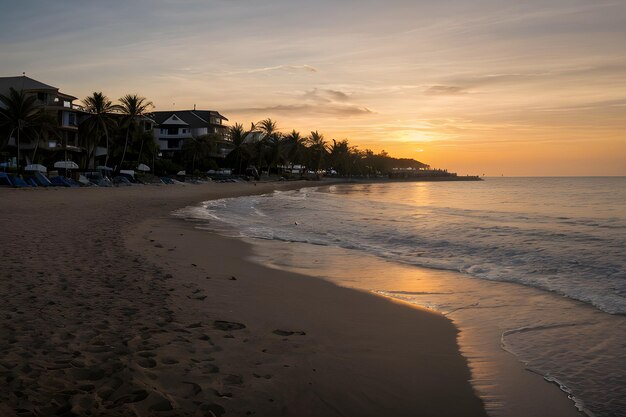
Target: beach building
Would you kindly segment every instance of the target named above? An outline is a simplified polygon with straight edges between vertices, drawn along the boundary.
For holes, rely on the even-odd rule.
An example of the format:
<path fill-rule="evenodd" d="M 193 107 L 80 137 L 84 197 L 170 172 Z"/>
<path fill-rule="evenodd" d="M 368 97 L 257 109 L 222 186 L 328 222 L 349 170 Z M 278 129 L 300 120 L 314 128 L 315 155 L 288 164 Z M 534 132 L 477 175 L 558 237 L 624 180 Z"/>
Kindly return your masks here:
<path fill-rule="evenodd" d="M 224 158 L 233 148 L 228 132 L 228 127 L 223 123 L 229 120 L 217 111 L 209 110 L 197 110 L 158 111 L 152 113 L 151 117 L 155 122 L 154 131 L 154 137 L 163 156 L 168 157 L 182 151 L 186 142 L 206 136 L 211 135 L 216 145 L 212 155 L 214 157 Z"/>
<path fill-rule="evenodd" d="M 78 98 L 62 92 L 58 88 L 23 75 L 12 77 L 0 77 L 0 94 L 8 95 L 11 88 L 24 91 L 28 95 L 33 95 L 37 97 L 37 102 L 55 117 L 58 124 L 55 130 L 59 134 L 43 138 L 39 142 L 26 140 L 20 142 L 20 149 L 27 151 L 37 149 L 43 151 L 55 152 L 61 151 L 63 155 L 58 155 L 65 159 L 74 157 L 78 159 L 85 150 L 80 141 L 78 127 L 81 120 L 85 117 L 86 113 L 81 106 L 73 103 Z M 16 138 L 14 133 L 6 145 L 12 147 L 17 147 Z M 29 163 L 29 152 L 24 152 L 25 163 Z"/>

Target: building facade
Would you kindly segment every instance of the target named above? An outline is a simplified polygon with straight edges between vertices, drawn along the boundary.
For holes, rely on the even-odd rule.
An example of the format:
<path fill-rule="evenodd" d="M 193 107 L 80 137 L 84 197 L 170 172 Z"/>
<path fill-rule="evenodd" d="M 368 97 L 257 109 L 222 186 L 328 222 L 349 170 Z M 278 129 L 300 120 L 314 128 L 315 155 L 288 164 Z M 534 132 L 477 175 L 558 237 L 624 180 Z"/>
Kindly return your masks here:
<path fill-rule="evenodd" d="M 232 148 L 227 126 L 223 123 L 229 120 L 217 111 L 201 110 L 181 110 L 179 111 L 160 111 L 151 113 L 151 118 L 155 121 L 154 132 L 154 137 L 163 156 L 172 156 L 178 152 L 182 151 L 186 142 L 192 140 L 205 136 L 211 135 L 216 143 L 215 153 L 211 156 L 224 158 Z"/>
<path fill-rule="evenodd" d="M 78 127 L 82 119 L 86 117 L 86 113 L 81 106 L 74 103 L 76 97 L 60 92 L 59 88 L 45 84 L 24 75 L 15 77 L 0 77 L 0 94 L 8 95 L 11 88 L 36 97 L 37 103 L 56 118 L 57 125 L 56 130 L 58 134 L 53 137 L 43 138 L 38 141 L 25 141 L 20 143 L 20 149 L 25 150 L 24 156 L 26 163 L 30 162 L 29 150 L 56 151 L 62 151 L 65 159 L 76 159 L 81 157 L 85 150 L 80 141 Z M 8 146 L 17 146 L 16 137 L 10 137 Z"/>

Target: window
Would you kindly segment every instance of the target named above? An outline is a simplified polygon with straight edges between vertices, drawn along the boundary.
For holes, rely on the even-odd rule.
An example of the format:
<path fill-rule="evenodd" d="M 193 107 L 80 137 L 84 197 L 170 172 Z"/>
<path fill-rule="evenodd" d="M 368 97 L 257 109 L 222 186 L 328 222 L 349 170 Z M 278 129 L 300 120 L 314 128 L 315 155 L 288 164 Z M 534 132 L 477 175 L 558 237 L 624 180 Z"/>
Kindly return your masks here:
<path fill-rule="evenodd" d="M 42 92 L 38 92 L 37 94 L 37 98 L 38 100 L 43 102 L 46 103 L 46 94 Z"/>
<path fill-rule="evenodd" d="M 179 148 L 180 142 L 180 140 L 178 139 L 168 139 L 167 144 L 167 148 L 170 149 L 175 149 Z"/>
<path fill-rule="evenodd" d="M 63 106 L 67 108 L 71 108 L 71 102 L 69 101 L 64 101 L 63 104 Z"/>
<path fill-rule="evenodd" d="M 76 120 L 76 114 L 74 113 L 69 113 L 68 118 L 68 124 L 71 126 L 75 126 L 77 125 Z"/>
<path fill-rule="evenodd" d="M 178 133 L 178 128 L 174 127 L 171 127 L 167 128 L 167 134 L 170 135 L 177 135 Z"/>

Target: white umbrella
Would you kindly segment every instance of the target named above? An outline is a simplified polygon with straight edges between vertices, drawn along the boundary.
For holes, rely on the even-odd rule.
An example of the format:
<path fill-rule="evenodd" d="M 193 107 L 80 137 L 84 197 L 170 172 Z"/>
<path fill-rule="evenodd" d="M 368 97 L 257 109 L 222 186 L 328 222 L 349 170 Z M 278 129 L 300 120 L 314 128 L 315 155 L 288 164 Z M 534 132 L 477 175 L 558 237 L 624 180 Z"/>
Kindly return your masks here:
<path fill-rule="evenodd" d="M 58 161 L 54 163 L 54 168 L 67 169 L 78 169 L 79 167 L 75 162 L 65 160 L 67 161 Z"/>
<path fill-rule="evenodd" d="M 142 163 L 137 167 L 138 172 L 139 171 L 141 171 L 145 172 L 150 171 L 150 167 Z"/>
<path fill-rule="evenodd" d="M 184 170 L 180 171 L 177 173 L 177 175 L 184 176 L 186 175 L 186 171 Z"/>
<path fill-rule="evenodd" d="M 96 166 L 96 170 L 105 171 L 113 171 L 113 168 L 105 166 Z"/>
<path fill-rule="evenodd" d="M 25 167 L 25 171 L 36 171 L 40 172 L 45 173 L 47 172 L 47 168 L 44 166 L 40 164 L 30 164 Z"/>

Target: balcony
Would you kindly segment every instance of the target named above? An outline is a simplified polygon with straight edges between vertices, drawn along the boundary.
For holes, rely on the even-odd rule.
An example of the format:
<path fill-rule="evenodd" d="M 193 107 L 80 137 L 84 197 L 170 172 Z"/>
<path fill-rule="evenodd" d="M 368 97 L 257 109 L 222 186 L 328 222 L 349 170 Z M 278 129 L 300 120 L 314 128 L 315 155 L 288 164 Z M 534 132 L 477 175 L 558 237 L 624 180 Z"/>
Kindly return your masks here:
<path fill-rule="evenodd" d="M 182 148 L 184 141 L 181 139 L 168 139 L 166 140 L 159 140 L 159 149 L 162 151 L 178 151 L 182 150 Z"/>
<path fill-rule="evenodd" d="M 191 138 L 192 134 L 190 130 L 187 128 L 183 134 L 182 129 L 177 130 L 175 134 L 173 131 L 172 131 L 164 129 L 160 129 L 158 135 L 159 139 L 184 139 Z"/>

